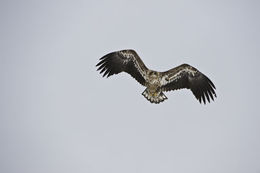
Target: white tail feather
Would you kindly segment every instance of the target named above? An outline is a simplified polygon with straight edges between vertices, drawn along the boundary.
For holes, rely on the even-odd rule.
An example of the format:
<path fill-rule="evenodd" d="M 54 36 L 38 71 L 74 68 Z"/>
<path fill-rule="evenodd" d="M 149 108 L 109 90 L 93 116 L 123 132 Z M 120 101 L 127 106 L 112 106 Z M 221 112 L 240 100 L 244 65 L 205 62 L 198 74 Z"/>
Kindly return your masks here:
<path fill-rule="evenodd" d="M 152 103 L 156 103 L 157 104 L 161 102 L 162 102 L 168 98 L 163 94 L 165 93 L 161 92 L 158 94 L 156 94 L 156 95 L 149 92 L 147 88 L 142 94 L 144 97 Z"/>

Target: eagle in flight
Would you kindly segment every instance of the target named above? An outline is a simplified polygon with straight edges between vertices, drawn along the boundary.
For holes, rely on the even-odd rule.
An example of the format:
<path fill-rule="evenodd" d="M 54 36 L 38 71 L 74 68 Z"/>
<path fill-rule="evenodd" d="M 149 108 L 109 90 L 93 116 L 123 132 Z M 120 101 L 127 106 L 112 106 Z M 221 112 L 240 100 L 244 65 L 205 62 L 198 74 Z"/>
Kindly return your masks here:
<path fill-rule="evenodd" d="M 152 103 L 156 103 L 157 104 L 167 99 L 163 92 L 185 88 L 190 89 L 196 98 L 199 102 L 203 101 L 204 105 L 208 101 L 213 100 L 216 96 L 215 89 L 216 89 L 212 81 L 206 76 L 195 68 L 187 64 L 183 64 L 164 72 L 160 72 L 148 69 L 135 51 L 130 49 L 126 49 L 128 50 L 123 50 L 112 52 L 100 58 L 100 62 L 96 65 L 101 74 L 103 73 L 103 77 L 108 77 L 112 75 L 117 74 L 121 72 L 125 72 L 129 74 L 134 78 L 142 85 L 146 87 L 146 88 L 142 94 L 144 97 Z"/>

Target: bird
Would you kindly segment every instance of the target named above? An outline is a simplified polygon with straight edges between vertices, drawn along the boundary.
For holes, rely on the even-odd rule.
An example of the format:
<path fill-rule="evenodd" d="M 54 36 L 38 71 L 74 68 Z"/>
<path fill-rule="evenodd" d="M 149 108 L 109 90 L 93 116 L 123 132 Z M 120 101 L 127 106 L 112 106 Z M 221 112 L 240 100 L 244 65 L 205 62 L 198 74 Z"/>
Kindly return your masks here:
<path fill-rule="evenodd" d="M 148 69 L 134 49 L 125 49 L 123 50 L 115 51 L 107 54 L 100 58 L 98 63 L 96 65 L 97 70 L 105 77 L 109 77 L 113 75 L 118 73 L 125 72 L 131 75 L 135 79 L 142 85 L 146 87 L 142 94 L 146 99 L 152 103 L 158 104 L 169 98 L 162 92 L 172 91 L 180 89 L 190 89 L 197 100 L 201 103 L 203 102 L 205 104 L 215 100 L 213 99 L 217 97 L 216 92 L 215 93 L 216 88 L 212 81 L 209 78 L 194 67 L 190 65 L 185 63 L 178 66 L 167 71 L 161 72 Z"/>

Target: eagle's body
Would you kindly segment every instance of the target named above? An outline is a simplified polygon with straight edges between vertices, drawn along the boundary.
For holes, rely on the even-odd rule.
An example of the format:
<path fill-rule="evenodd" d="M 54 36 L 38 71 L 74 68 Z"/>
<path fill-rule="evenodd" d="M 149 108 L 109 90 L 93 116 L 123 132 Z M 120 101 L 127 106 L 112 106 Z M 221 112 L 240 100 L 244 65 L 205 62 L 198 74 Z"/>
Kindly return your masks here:
<path fill-rule="evenodd" d="M 158 103 L 168 98 L 163 94 L 161 89 L 162 85 L 160 81 L 162 81 L 162 77 L 161 73 L 156 71 L 150 70 L 148 70 L 147 75 L 147 81 L 145 82 L 146 90 L 141 94 L 145 97 L 150 101 L 153 103 L 153 102 Z"/>
<path fill-rule="evenodd" d="M 103 76 L 107 76 L 108 77 L 114 74 L 117 74 L 123 71 L 128 73 L 138 81 L 138 82 L 146 87 L 145 91 L 141 94 L 152 103 L 159 103 L 163 101 L 168 98 L 163 94 L 163 91 L 167 91 L 179 89 L 184 88 L 191 89 L 196 98 L 201 102 L 202 99 L 205 104 L 207 99 L 210 103 L 210 97 L 213 101 L 216 96 L 214 84 L 205 75 L 200 72 L 195 68 L 187 64 L 183 64 L 179 66 L 164 72 L 159 72 L 152 70 L 148 69 L 144 64 L 138 55 L 134 50 L 122 50 L 120 51 L 112 52 L 102 57 L 97 65 L 101 71 L 100 73 L 104 72 Z"/>

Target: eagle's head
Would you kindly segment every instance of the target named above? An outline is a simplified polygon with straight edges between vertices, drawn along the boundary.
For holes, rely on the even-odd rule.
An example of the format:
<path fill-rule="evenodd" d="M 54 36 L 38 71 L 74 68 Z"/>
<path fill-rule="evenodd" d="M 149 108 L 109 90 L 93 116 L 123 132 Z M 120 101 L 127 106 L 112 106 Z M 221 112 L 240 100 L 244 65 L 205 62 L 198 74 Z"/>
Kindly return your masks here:
<path fill-rule="evenodd" d="M 148 73 L 149 78 L 154 79 L 159 77 L 159 73 L 155 71 L 150 70 Z"/>

